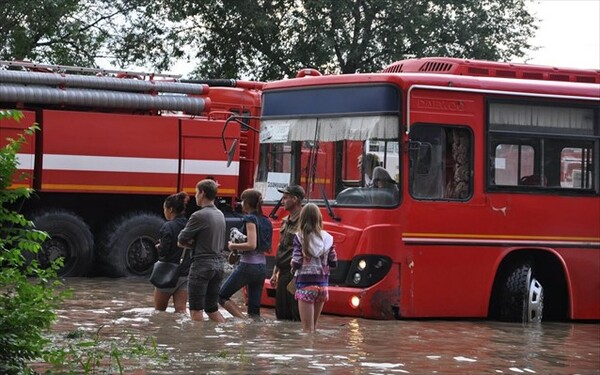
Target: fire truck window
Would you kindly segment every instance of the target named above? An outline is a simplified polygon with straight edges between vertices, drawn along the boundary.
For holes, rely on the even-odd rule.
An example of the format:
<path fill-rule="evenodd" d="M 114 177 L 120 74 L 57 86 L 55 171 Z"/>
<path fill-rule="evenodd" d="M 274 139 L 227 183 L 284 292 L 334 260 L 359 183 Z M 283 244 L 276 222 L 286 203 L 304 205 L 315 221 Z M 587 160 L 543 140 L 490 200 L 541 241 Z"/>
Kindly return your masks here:
<path fill-rule="evenodd" d="M 410 184 L 410 192 L 413 197 L 418 199 L 467 200 L 472 195 L 472 137 L 471 132 L 464 128 L 446 127 L 426 125 L 416 125 L 411 130 L 411 143 L 415 145 L 409 154 L 410 160 L 409 180 Z"/>

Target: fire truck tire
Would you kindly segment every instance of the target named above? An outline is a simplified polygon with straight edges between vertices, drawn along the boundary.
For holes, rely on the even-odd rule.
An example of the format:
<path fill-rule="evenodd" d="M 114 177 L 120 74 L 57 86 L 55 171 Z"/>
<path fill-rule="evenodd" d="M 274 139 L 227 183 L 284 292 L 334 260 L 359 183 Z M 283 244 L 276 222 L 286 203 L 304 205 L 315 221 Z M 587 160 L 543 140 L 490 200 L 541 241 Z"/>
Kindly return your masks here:
<path fill-rule="evenodd" d="M 509 272 L 502 289 L 500 305 L 500 319 L 506 321 L 526 323 L 542 322 L 543 309 L 544 291 L 542 286 L 539 281 L 535 278 L 532 266 L 528 264 L 521 264 L 516 266 Z"/>
<path fill-rule="evenodd" d="M 42 267 L 48 266 L 50 262 L 60 257 L 64 258 L 64 264 L 58 271 L 58 275 L 64 277 L 85 276 L 88 272 L 92 264 L 94 243 L 92 234 L 87 224 L 78 216 L 70 212 L 64 211 L 50 211 L 42 213 L 34 214 L 32 220 L 37 229 L 47 232 L 50 238 L 43 243 L 42 248 L 38 254 L 30 255 L 33 258 L 37 259 Z"/>
<path fill-rule="evenodd" d="M 105 232 L 101 241 L 102 245 L 100 256 L 105 266 L 107 276 L 115 277 L 146 276 L 151 273 L 153 265 L 158 258 L 155 244 L 159 237 L 159 232 L 164 220 L 155 214 L 139 213 L 121 218 L 112 223 Z"/>

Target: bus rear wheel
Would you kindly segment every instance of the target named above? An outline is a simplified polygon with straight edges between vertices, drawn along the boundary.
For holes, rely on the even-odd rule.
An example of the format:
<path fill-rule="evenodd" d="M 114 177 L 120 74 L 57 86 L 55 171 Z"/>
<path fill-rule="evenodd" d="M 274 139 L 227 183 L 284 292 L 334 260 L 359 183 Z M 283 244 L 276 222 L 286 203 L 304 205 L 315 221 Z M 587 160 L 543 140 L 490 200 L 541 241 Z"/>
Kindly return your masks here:
<path fill-rule="evenodd" d="M 33 258 L 37 259 L 41 267 L 48 267 L 52 261 L 59 258 L 63 258 L 63 266 L 57 271 L 58 275 L 64 277 L 85 276 L 88 272 L 92 263 L 94 243 L 92 234 L 86 223 L 78 216 L 70 212 L 64 211 L 50 211 L 41 213 L 34 215 L 32 220 L 36 229 L 44 231 L 48 233 L 50 237 L 42 245 L 42 247 L 38 253 L 30 255 Z"/>
<path fill-rule="evenodd" d="M 146 276 L 151 273 L 153 265 L 158 258 L 157 251 L 155 245 L 159 237 L 159 232 L 164 220 L 155 215 L 143 213 L 124 217 L 113 222 L 104 233 L 100 253 L 100 257 L 105 266 L 106 275 L 114 277 L 141 276 Z"/>
<path fill-rule="evenodd" d="M 532 266 L 528 264 L 521 264 L 512 268 L 504 282 L 500 302 L 500 319 L 505 321 L 529 323 L 541 322 L 543 314 L 544 289 L 540 282 L 535 278 Z"/>

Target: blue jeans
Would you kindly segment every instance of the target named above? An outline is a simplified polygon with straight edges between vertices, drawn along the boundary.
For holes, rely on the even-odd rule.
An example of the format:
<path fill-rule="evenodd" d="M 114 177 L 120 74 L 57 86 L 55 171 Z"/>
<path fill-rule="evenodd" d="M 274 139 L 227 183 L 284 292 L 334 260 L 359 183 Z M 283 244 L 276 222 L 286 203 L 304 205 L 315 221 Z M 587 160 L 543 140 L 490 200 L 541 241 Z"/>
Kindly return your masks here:
<path fill-rule="evenodd" d="M 234 270 L 223 284 L 219 293 L 219 301 L 226 301 L 230 299 L 232 295 L 245 286 L 247 286 L 248 298 L 248 307 L 247 311 L 249 316 L 260 316 L 260 304 L 261 296 L 266 276 L 266 264 L 250 264 L 241 262 Z"/>

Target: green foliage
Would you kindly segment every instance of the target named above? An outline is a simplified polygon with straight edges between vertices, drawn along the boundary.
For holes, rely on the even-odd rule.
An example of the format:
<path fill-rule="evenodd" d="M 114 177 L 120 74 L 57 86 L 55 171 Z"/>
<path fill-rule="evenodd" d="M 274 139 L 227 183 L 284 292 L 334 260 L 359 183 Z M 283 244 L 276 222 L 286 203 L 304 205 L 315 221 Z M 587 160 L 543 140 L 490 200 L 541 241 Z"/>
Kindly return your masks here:
<path fill-rule="evenodd" d="M 87 331 L 80 329 L 64 334 L 62 338 L 53 340 L 57 345 L 44 356 L 44 361 L 52 366 L 46 373 L 74 374 L 82 371 L 86 374 L 92 374 L 104 371 L 108 373 L 116 373 L 123 374 L 126 369 L 126 364 L 131 358 L 148 357 L 163 361 L 167 360 L 167 354 L 159 352 L 157 343 L 153 337 L 142 339 L 130 334 L 125 341 L 121 340 L 103 338 L 101 334 L 102 326 L 94 332 Z"/>
<path fill-rule="evenodd" d="M 10 21 L 0 25 L 0 38 L 6 41 L 0 52 L 2 59 L 25 58 L 40 62 L 94 66 L 98 58 L 107 58 L 117 65 L 151 66 L 158 70 L 167 70 L 180 58 L 198 63 L 194 75 L 206 78 L 247 78 L 268 80 L 294 76 L 299 69 L 309 66 L 328 73 L 376 72 L 395 61 L 409 57 L 441 56 L 496 60 L 507 60 L 525 55 L 532 47 L 527 43 L 537 28 L 534 18 L 526 8 L 526 0 L 202 0 L 39 0 L 34 7 L 28 0 L 0 1 L 0 10 Z"/>
<path fill-rule="evenodd" d="M 17 139 L 9 140 L 6 146 L 0 148 L 0 361 L 0 372 L 6 374 L 27 372 L 27 361 L 40 357 L 49 341 L 42 335 L 56 319 L 55 310 L 68 293 L 57 289 L 62 285 L 56 278 L 56 272 L 61 262 L 55 262 L 47 269 L 39 268 L 37 262 L 28 262 L 25 258 L 25 253 L 36 254 L 41 248 L 41 244 L 48 238 L 46 233 L 33 229 L 33 224 L 22 215 L 12 210 L 11 206 L 20 199 L 24 199 L 32 193 L 27 189 L 8 190 L 16 173 L 18 162 L 16 156 L 26 137 L 22 135 Z M 23 116 L 20 112 L 2 110 L 0 114 L 0 120 L 10 119 L 18 121 Z M 31 135 L 36 128 L 31 126 L 25 133 Z"/>

